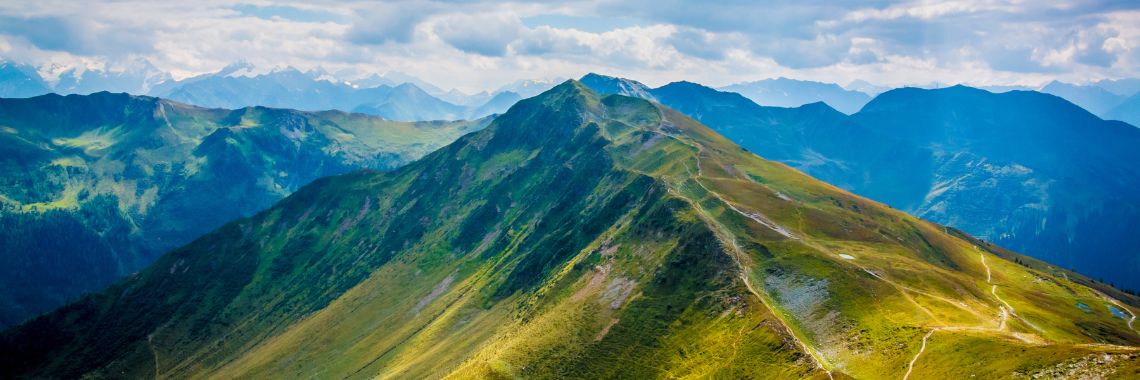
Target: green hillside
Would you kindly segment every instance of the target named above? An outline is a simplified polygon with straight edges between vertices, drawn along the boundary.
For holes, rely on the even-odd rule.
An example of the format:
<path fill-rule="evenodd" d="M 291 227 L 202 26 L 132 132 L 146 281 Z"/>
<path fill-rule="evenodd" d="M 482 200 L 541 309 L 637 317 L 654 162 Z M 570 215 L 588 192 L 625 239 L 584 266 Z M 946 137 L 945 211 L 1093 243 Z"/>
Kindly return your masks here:
<path fill-rule="evenodd" d="M 571 80 L 535 98 L 523 100 L 483 129 L 391 173 L 359 172 L 318 180 L 254 217 L 237 220 L 165 256 L 149 268 L 105 290 L 0 335 L 0 366 L 16 377 L 245 378 L 881 378 L 1088 376 L 1133 378 L 1140 369 L 1136 349 L 1140 336 L 1131 326 L 1137 300 L 1108 288 L 851 194 L 746 151 L 685 116 L 648 101 L 616 95 L 601 97 Z"/>
<path fill-rule="evenodd" d="M 234 219 L 261 211 L 313 179 L 361 168 L 388 170 L 413 160 L 485 125 L 489 121 L 402 123 L 362 115 L 337 112 L 311 113 L 258 107 L 233 110 L 199 108 L 161 99 L 103 92 L 86 96 L 47 95 L 28 99 L 0 99 L 0 183 L 0 263 L 0 328 L 10 326 L 57 307 L 145 267 L 161 254 L 182 245 Z"/>

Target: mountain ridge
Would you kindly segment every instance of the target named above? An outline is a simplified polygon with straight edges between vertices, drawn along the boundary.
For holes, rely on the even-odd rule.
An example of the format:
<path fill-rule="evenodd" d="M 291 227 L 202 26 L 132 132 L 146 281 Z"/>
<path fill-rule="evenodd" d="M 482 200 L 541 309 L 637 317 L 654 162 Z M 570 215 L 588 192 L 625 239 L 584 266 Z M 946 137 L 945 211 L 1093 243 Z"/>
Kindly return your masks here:
<path fill-rule="evenodd" d="M 1134 290 L 1140 286 L 1129 274 L 1139 266 L 1127 252 L 1133 241 L 1127 220 L 1135 218 L 1140 202 L 1130 197 L 1129 183 L 1138 183 L 1136 171 L 1123 163 L 1140 159 L 1128 146 L 1137 142 L 1136 129 L 1119 122 L 1103 120 L 1063 98 L 1038 92 L 1014 91 L 996 94 L 962 85 L 935 90 L 905 88 L 888 91 L 867 104 L 863 111 L 850 117 L 815 106 L 784 108 L 760 106 L 738 94 L 722 92 L 690 82 L 678 82 L 651 90 L 657 100 L 699 120 L 762 157 L 783 162 L 820 179 L 922 217 L 961 228 L 973 234 L 1057 264 Z M 989 191 L 1000 184 L 1005 190 Z"/>
<path fill-rule="evenodd" d="M 764 376 L 786 378 L 931 376 L 951 370 L 987 377 L 1040 374 L 1089 358 L 1112 358 L 1105 370 L 1135 374 L 1138 364 L 1127 345 L 1140 343 L 1140 336 L 1112 312 L 1135 313 L 1079 276 L 1004 260 L 1010 253 L 819 182 L 784 165 L 762 160 L 678 112 L 647 101 L 618 95 L 600 96 L 574 80 L 517 104 L 486 127 L 391 173 L 359 172 L 317 180 L 257 216 L 236 221 L 168 255 L 139 275 L 0 336 L 0 363 L 25 376 L 244 377 L 308 376 L 371 377 L 549 377 Z M 984 347 L 992 360 L 978 360 L 970 347 Z M 1136 298 L 1113 292 L 1134 305 Z"/>
<path fill-rule="evenodd" d="M 256 212 L 315 178 L 360 168 L 389 169 L 402 165 L 490 121 L 398 123 L 370 116 L 334 111 L 312 113 L 255 106 L 236 110 L 208 109 L 152 97 L 100 92 L 89 95 L 48 95 L 19 99 L 0 99 L 0 166 L 7 173 L 0 182 L 0 224 L 4 225 L 0 272 L 0 326 L 9 326 L 56 307 L 144 267 L 160 255 L 237 217 Z"/>

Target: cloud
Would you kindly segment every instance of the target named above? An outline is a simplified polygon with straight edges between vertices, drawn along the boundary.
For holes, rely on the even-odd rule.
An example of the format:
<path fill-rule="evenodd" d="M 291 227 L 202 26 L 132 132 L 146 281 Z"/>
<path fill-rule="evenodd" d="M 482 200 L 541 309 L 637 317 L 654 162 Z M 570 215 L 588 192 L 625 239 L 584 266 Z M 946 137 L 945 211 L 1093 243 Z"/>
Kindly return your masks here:
<path fill-rule="evenodd" d="M 858 78 L 898 85 L 909 81 L 970 82 L 989 84 L 1033 84 L 1055 79 L 1081 81 L 1140 75 L 1140 3 L 1124 0 L 1079 0 L 1049 3 L 990 0 L 857 0 L 842 2 L 818 0 L 776 0 L 759 5 L 750 0 L 727 0 L 709 4 L 680 0 L 596 0 L 555 3 L 518 0 L 506 2 L 483 0 L 372 1 L 290 0 L 233 4 L 229 1 L 161 2 L 130 0 L 75 2 L 48 0 L 0 3 L 0 58 L 32 63 L 46 70 L 73 67 L 105 67 L 142 58 L 180 77 L 214 71 L 236 60 L 246 60 L 262 68 L 289 65 L 302 69 L 321 67 L 337 72 L 374 73 L 401 71 L 435 81 L 439 86 L 483 90 L 516 80 L 557 76 L 576 77 L 590 70 L 630 76 L 652 85 L 683 79 L 716 85 L 778 76 L 846 83 Z"/>
<path fill-rule="evenodd" d="M 667 42 L 680 52 L 695 57 L 708 60 L 722 60 L 730 50 L 746 48 L 748 44 L 747 39 L 740 35 L 735 33 L 718 34 L 699 29 L 688 27 L 680 28 L 668 38 Z"/>
<path fill-rule="evenodd" d="M 401 2 L 399 3 L 377 3 L 357 9 L 353 17 L 352 25 L 346 35 L 348 41 L 355 44 L 366 45 L 379 45 L 387 43 L 407 43 L 411 41 L 414 35 L 416 26 L 439 10 L 435 3 L 423 2 Z"/>
<path fill-rule="evenodd" d="M 483 13 L 474 15 L 462 14 L 449 15 L 437 20 L 434 25 L 433 30 L 441 39 L 457 49 L 465 52 L 487 56 L 501 56 L 506 53 L 508 44 L 515 40 L 524 28 L 523 24 L 516 15 L 510 14 Z"/>
<path fill-rule="evenodd" d="M 98 22 L 81 18 L 50 16 L 21 17 L 17 16 L 0 16 L 0 33 L 21 38 L 41 49 L 79 54 L 118 53 L 145 53 L 153 51 L 154 39 L 148 32 L 138 30 L 132 25 L 121 25 Z"/>

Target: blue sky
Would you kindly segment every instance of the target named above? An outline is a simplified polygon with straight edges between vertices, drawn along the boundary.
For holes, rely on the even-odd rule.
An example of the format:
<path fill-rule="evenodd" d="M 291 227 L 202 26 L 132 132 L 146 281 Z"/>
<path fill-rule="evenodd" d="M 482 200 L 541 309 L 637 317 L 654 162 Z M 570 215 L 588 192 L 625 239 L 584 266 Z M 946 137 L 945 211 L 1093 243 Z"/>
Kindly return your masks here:
<path fill-rule="evenodd" d="M 302 69 L 321 68 L 345 77 L 392 71 L 406 72 L 442 86 L 472 91 L 486 89 L 519 79 L 566 78 L 593 71 L 636 78 L 654 86 L 681 79 L 717 85 L 781 76 L 846 84 L 857 78 L 888 85 L 942 83 L 1038 85 L 1053 79 L 1075 82 L 1140 76 L 1140 1 L 845 1 L 840 5 L 818 0 L 701 2 L 673 0 L 581 1 L 560 2 L 420 1 L 359 2 L 327 1 L 64 1 L 0 1 L 0 58 L 36 64 L 47 75 L 72 67 L 119 69 L 143 59 L 180 77 L 214 71 L 241 59 L 261 68 L 291 66 Z"/>

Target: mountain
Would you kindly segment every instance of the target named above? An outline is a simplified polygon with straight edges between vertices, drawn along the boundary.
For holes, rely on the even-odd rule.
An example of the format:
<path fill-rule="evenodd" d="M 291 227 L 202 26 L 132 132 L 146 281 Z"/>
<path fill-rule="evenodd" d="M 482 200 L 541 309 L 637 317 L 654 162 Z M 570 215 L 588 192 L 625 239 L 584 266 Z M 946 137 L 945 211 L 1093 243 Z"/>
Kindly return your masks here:
<path fill-rule="evenodd" d="M 484 91 L 473 94 L 468 94 L 457 89 L 450 89 L 452 90 L 432 95 L 443 100 L 451 103 L 469 107 L 478 106 L 484 104 L 492 99 L 494 95 L 487 91 Z"/>
<path fill-rule="evenodd" d="M 168 73 L 162 72 L 145 60 L 136 60 L 111 70 L 83 68 L 58 69 L 57 78 L 50 82 L 44 80 L 33 67 L 9 62 L 0 62 L 0 97 L 14 98 L 35 96 L 53 92 L 64 94 L 86 94 L 103 91 L 144 94 L 209 108 L 235 108 L 261 106 L 309 111 L 337 110 L 360 112 L 399 121 L 475 119 L 506 110 L 517 95 L 515 91 L 501 90 L 492 95 L 489 91 L 470 95 L 454 89 L 445 91 L 413 76 L 397 72 L 390 72 L 384 75 L 375 74 L 351 80 L 344 80 L 319 68 L 305 72 L 290 67 L 261 73 L 249 62 L 238 61 L 216 72 L 174 81 Z M 524 81 L 512 85 L 531 96 L 551 87 L 553 83 L 538 81 Z"/>
<path fill-rule="evenodd" d="M 493 92 L 495 94 L 506 92 L 513 92 L 525 98 L 530 98 L 548 90 L 563 82 L 565 79 L 552 79 L 548 80 L 520 80 L 503 86 Z"/>
<path fill-rule="evenodd" d="M 961 86 L 938 90 L 900 89 L 880 95 L 852 118 L 873 131 L 899 138 L 929 151 L 932 165 L 923 169 L 931 174 L 927 190 L 919 202 L 895 201 L 884 193 L 893 190 L 891 183 L 880 183 L 878 188 L 865 189 L 860 193 L 874 199 L 880 199 L 923 218 L 959 228 L 997 244 L 1134 289 L 1140 288 L 1135 273 L 1140 273 L 1140 259 L 1134 252 L 1140 244 L 1140 226 L 1131 221 L 1140 220 L 1140 169 L 1133 163 L 1140 162 L 1140 130 L 1120 122 L 1104 121 L 1065 100 L 1041 93 L 1020 91 L 997 94 Z M 902 166 L 926 163 L 899 162 Z"/>
<path fill-rule="evenodd" d="M 621 78 L 611 77 L 593 73 L 589 73 L 579 80 L 582 84 L 597 92 L 604 94 L 615 94 L 651 100 L 655 100 L 649 87 L 637 81 Z"/>
<path fill-rule="evenodd" d="M 861 79 L 856 79 L 848 84 L 844 89 L 861 92 L 870 96 L 873 97 L 879 94 L 887 91 L 891 89 L 890 87 L 876 85 Z"/>
<path fill-rule="evenodd" d="M 1140 93 L 1140 79 L 1136 78 L 1125 78 L 1114 80 L 1106 79 L 1096 82 L 1095 85 L 1117 95 L 1124 97 L 1128 97 Z"/>
<path fill-rule="evenodd" d="M 829 183 L 864 195 L 868 189 L 889 182 L 891 193 L 874 192 L 880 201 L 914 201 L 925 192 L 929 173 L 915 169 L 931 159 L 923 150 L 889 135 L 876 132 L 853 121 L 847 116 L 823 103 L 818 102 L 795 108 L 768 107 L 760 106 L 738 94 L 719 91 L 690 82 L 675 82 L 650 91 L 660 102 L 702 122 L 736 143 L 768 159 L 779 161 Z M 914 165 L 897 165 L 900 160 Z"/>
<path fill-rule="evenodd" d="M 52 92 L 63 94 L 88 94 L 105 91 L 114 92 L 124 92 L 134 94 L 147 94 L 154 86 L 172 79 L 169 73 L 162 71 L 145 59 L 136 59 L 115 67 L 98 69 L 84 68 L 71 68 L 60 73 L 52 88 Z"/>
<path fill-rule="evenodd" d="M 200 108 L 157 98 L 103 92 L 85 96 L 48 95 L 25 99 L 0 99 L 0 192 L 0 288 L 0 327 L 11 325 L 54 308 L 144 267 L 162 254 L 232 220 L 262 210 L 312 180 L 358 168 L 390 169 L 404 164 L 484 125 L 489 121 L 404 123 L 337 111 L 315 113 L 257 107 L 234 110 Z"/>
<path fill-rule="evenodd" d="M 983 89 L 990 92 L 997 93 L 1001 93 L 1013 91 L 1033 91 L 1034 89 L 1026 86 L 1016 85 L 994 85 L 990 86 L 983 86 L 977 88 Z"/>
<path fill-rule="evenodd" d="M 1083 108 L 1096 115 L 1105 115 L 1110 110 L 1121 103 L 1124 97 L 1120 95 L 1115 94 L 1095 85 L 1077 85 L 1056 81 L 1052 81 L 1042 88 L 1039 92 L 1055 95 L 1065 99 Z"/>
<path fill-rule="evenodd" d="M 1136 311 L 1112 296 L 1136 304 L 1136 298 L 1001 249 L 853 195 L 745 151 L 687 117 L 644 100 L 616 95 L 601 97 L 572 80 L 516 105 L 486 128 L 390 173 L 358 172 L 315 181 L 264 212 L 231 223 L 167 255 L 143 272 L 50 314 L 0 334 L 0 365 L 13 377 L 436 378 L 626 377 L 925 378 L 950 373 L 988 378 L 1022 376 L 1136 374 L 1140 365 L 1129 345 L 1140 344 L 1126 317 Z"/>
<path fill-rule="evenodd" d="M 498 93 L 483 104 L 475 108 L 469 110 L 469 116 L 480 115 L 486 115 L 499 114 L 503 113 L 520 100 L 523 98 L 520 95 L 516 93 L 508 91 Z"/>
<path fill-rule="evenodd" d="M 1131 275 L 1140 271 L 1140 261 L 1129 247 L 1137 246 L 1140 232 L 1131 220 L 1140 220 L 1140 195 L 1129 189 L 1140 185 L 1134 162 L 1140 162 L 1140 132 L 1121 123 L 1104 121 L 1057 97 L 1034 92 L 1016 91 L 998 94 L 961 86 L 935 90 L 908 88 L 889 91 L 870 103 L 882 108 L 862 111 L 850 118 L 820 103 L 796 108 L 762 107 L 735 93 L 722 92 L 688 82 L 677 82 L 649 91 L 660 102 L 702 122 L 747 149 L 769 159 L 780 161 L 826 182 L 936 222 L 946 224 L 1001 245 L 1133 289 L 1140 289 L 1140 281 Z M 913 138 L 915 132 L 929 132 L 922 138 Z"/>
<path fill-rule="evenodd" d="M 1140 93 L 1138 93 L 1125 99 L 1117 106 L 1106 113 L 1105 118 L 1107 119 L 1124 121 L 1134 126 L 1140 127 Z"/>
<path fill-rule="evenodd" d="M 22 98 L 45 94 L 50 92 L 50 90 L 33 67 L 5 61 L 0 61 L 0 97 L 9 98 Z"/>
<path fill-rule="evenodd" d="M 69 94 L 87 94 L 104 91 L 143 94 L 162 83 L 170 80 L 170 75 L 158 69 L 145 59 L 138 59 L 120 64 L 94 68 L 82 67 L 45 67 L 49 77 L 45 78 L 34 66 L 7 61 L 0 61 L 0 98 L 24 98 L 52 93 Z"/>
<path fill-rule="evenodd" d="M 739 145 L 768 159 L 782 162 L 812 176 L 853 192 L 865 194 L 868 189 L 888 183 L 893 191 L 888 194 L 877 192 L 878 200 L 893 204 L 907 204 L 920 201 L 928 188 L 931 174 L 923 168 L 932 162 L 928 152 L 909 143 L 862 126 L 846 115 L 821 102 L 790 108 L 761 106 L 737 93 L 720 91 L 691 82 L 674 82 L 647 92 L 657 101 L 701 122 Z M 615 87 L 597 80 L 583 83 L 600 93 L 607 94 Z M 901 161 L 912 165 L 898 165 Z"/>
<path fill-rule="evenodd" d="M 454 120 L 466 117 L 479 118 L 488 115 L 475 112 L 476 107 L 465 107 L 438 99 L 414 84 L 405 82 L 394 87 L 382 84 L 375 87 L 362 87 L 358 84 L 350 82 L 339 83 L 315 77 L 314 73 L 308 73 L 292 68 L 255 75 L 236 75 L 228 68 L 218 73 L 192 78 L 183 82 L 165 85 L 151 95 L 205 107 L 228 108 L 237 108 L 256 105 L 312 111 L 327 110 L 339 110 L 365 113 L 399 121 L 440 120 Z"/>
<path fill-rule="evenodd" d="M 721 88 L 722 91 L 736 92 L 762 105 L 784 107 L 793 107 L 821 101 L 844 113 L 849 114 L 856 112 L 872 98 L 862 92 L 846 90 L 836 84 L 796 80 L 781 77 L 777 79 L 767 79 L 759 81 L 735 84 Z"/>
<path fill-rule="evenodd" d="M 393 120 L 411 121 L 420 120 L 455 120 L 465 118 L 465 107 L 446 102 L 432 96 L 411 83 L 404 83 L 393 88 L 379 87 L 365 91 L 375 96 L 368 96 L 363 102 L 352 109 L 353 111 L 372 115 L 378 115 Z M 487 115 L 471 115 L 476 118 Z"/>

